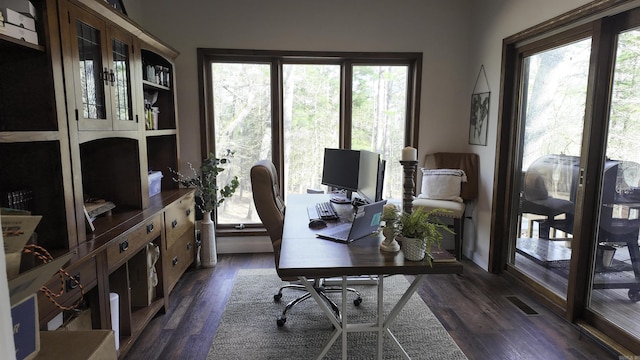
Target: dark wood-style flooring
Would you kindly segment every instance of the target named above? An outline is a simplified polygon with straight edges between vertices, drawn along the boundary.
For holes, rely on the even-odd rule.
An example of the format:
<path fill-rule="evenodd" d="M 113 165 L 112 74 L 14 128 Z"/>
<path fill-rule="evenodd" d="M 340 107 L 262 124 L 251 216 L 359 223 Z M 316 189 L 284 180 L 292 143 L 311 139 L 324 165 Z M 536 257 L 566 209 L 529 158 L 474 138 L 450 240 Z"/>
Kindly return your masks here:
<path fill-rule="evenodd" d="M 464 261 L 464 275 L 430 275 L 417 292 L 421 296 L 469 359 L 619 359 L 619 357 L 599 345 L 577 328 L 543 307 L 505 277 L 488 273 L 469 261 Z M 272 254 L 235 254 L 231 255 L 220 255 L 217 267 L 210 269 L 189 269 L 178 283 L 170 297 L 170 307 L 166 314 L 159 314 L 147 327 L 125 358 L 130 360 L 153 359 L 206 359 L 211 344 L 239 269 L 248 268 L 270 268 L 274 267 Z M 509 299 L 512 295 L 533 309 L 538 315 L 527 315 Z M 274 289 L 265 288 L 265 297 L 272 297 Z"/>

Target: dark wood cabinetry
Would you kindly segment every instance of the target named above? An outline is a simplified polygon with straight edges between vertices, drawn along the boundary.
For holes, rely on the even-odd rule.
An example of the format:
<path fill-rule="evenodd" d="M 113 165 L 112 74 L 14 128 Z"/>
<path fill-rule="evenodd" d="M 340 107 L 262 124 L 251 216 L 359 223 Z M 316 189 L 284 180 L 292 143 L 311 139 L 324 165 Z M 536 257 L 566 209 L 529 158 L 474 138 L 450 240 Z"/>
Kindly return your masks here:
<path fill-rule="evenodd" d="M 175 78 L 173 62 L 178 53 L 100 0 L 31 0 L 38 12 L 37 29 L 39 46 L 0 34 L 0 197 L 0 206 L 8 206 L 14 194 L 26 194 L 21 204 L 42 219 L 36 230 L 38 243 L 56 257 L 68 253 L 74 253 L 65 270 L 82 284 L 53 277 L 46 285 L 55 292 L 61 289 L 56 301 L 62 307 L 72 306 L 82 297 L 88 306 L 94 329 L 111 329 L 109 293 L 117 293 L 119 301 L 120 356 L 124 355 L 140 333 L 157 312 L 167 309 L 171 290 L 195 257 L 194 218 L 194 195 L 192 190 L 182 189 L 171 178 L 168 168 L 179 169 L 178 123 L 174 86 Z M 107 200 L 115 205 L 108 215 L 93 219 L 90 227 L 85 214 L 85 203 L 89 198 Z M 38 294 L 40 325 L 42 329 L 63 310 L 42 294 Z M 162 171 L 161 193 L 149 195 L 149 171 Z M 147 259 L 155 250 L 159 252 L 152 268 L 147 267 Z M 154 271 L 155 286 L 146 280 L 147 271 Z"/>

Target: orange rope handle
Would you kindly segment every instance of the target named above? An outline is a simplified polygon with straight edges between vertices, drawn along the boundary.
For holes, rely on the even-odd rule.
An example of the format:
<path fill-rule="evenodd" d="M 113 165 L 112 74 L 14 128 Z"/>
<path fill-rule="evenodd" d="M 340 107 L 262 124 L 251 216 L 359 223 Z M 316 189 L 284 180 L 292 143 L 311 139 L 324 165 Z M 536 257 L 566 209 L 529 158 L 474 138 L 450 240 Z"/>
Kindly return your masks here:
<path fill-rule="evenodd" d="M 42 286 L 39 290 L 58 308 L 64 310 L 72 310 L 77 308 L 83 300 L 85 294 L 84 292 L 84 288 L 80 282 L 66 271 L 59 268 L 58 273 L 60 280 L 60 289 L 57 294 L 45 286 Z M 71 280 L 80 288 L 81 296 L 73 305 L 67 307 L 62 305 L 57 302 L 56 298 L 64 294 L 64 276 L 68 277 Z M 47 250 L 37 245 L 26 245 L 24 249 L 24 253 L 33 255 L 44 263 L 50 262 L 53 258 Z"/>

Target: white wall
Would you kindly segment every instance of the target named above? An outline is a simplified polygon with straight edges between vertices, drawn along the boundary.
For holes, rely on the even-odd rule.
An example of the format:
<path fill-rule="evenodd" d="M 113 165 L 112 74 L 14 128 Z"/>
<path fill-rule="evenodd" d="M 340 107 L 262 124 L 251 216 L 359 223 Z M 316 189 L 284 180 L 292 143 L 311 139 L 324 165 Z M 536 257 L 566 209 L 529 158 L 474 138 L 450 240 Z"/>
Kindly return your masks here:
<path fill-rule="evenodd" d="M 287 50 L 344 51 L 402 51 L 423 53 L 422 95 L 421 99 L 419 157 L 433 151 L 466 151 L 479 153 L 481 161 L 481 179 L 479 200 L 473 208 L 473 222 L 467 221 L 465 227 L 464 254 L 486 270 L 488 261 L 491 214 L 502 43 L 504 38 L 584 4 L 587 0 L 533 0 L 379 0 L 332 0 L 316 1 L 280 0 L 265 1 L 253 0 L 172 1 L 164 0 L 131 0 L 126 3 L 129 16 L 182 53 L 176 63 L 181 145 L 181 167 L 187 162 L 199 163 L 199 122 L 197 62 L 196 47 Z M 487 146 L 468 146 L 470 99 L 481 64 L 486 69 L 491 95 L 489 127 Z"/>

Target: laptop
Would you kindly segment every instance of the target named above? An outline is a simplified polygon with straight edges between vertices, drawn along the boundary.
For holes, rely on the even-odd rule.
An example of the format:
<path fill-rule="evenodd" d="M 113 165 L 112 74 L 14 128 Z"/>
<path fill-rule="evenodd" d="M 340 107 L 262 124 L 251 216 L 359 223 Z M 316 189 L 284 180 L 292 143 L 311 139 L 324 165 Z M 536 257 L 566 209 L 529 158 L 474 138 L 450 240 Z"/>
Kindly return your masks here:
<path fill-rule="evenodd" d="M 340 225 L 322 230 L 316 234 L 317 237 L 344 243 L 349 243 L 361 238 L 365 237 L 377 231 L 379 227 L 384 205 L 386 204 L 386 199 L 375 203 L 360 206 L 354 215 L 352 222 L 340 224 Z"/>

